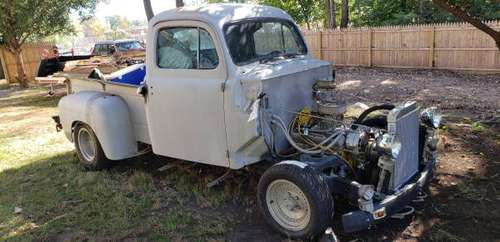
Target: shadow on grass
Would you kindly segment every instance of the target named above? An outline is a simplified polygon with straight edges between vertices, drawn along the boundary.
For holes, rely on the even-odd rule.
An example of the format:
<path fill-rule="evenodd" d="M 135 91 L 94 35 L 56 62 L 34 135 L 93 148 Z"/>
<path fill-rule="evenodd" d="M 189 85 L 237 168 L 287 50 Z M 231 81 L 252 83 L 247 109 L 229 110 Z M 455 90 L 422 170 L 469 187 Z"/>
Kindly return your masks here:
<path fill-rule="evenodd" d="M 6 82 L 1 82 L 5 80 L 0 80 L 0 90 L 5 90 L 10 88 L 9 84 L 5 81 Z"/>
<path fill-rule="evenodd" d="M 152 155 L 148 155 L 115 163 L 113 168 L 105 171 L 91 172 L 85 171 L 77 162 L 73 152 L 69 152 L 36 161 L 28 165 L 0 172 L 0 240 L 53 241 L 64 240 L 68 241 L 83 240 L 122 240 L 126 239 L 155 240 L 177 239 L 182 240 L 194 240 L 200 238 L 222 240 L 230 236 L 232 227 L 239 215 L 245 213 L 245 207 L 254 205 L 246 199 L 249 182 L 244 173 L 235 174 L 234 180 L 212 189 L 206 188 L 206 181 L 223 173 L 225 170 L 191 163 L 164 159 Z M 157 169 L 166 164 L 173 164 L 174 168 L 161 172 Z"/>
<path fill-rule="evenodd" d="M 18 90 L 10 92 L 6 96 L 0 97 L 0 108 L 5 107 L 29 107 L 40 108 L 53 107 L 57 106 L 59 99 L 64 95 L 60 92 L 53 96 L 49 96 L 45 90 L 41 88 L 31 88 L 33 89 Z"/>
<path fill-rule="evenodd" d="M 25 166 L 0 172 L 0 239 L 37 241 L 78 240 L 123 240 L 127 239 L 146 240 L 183 240 L 210 239 L 234 241 L 278 241 L 284 239 L 269 228 L 258 211 L 255 199 L 257 183 L 263 168 L 253 167 L 247 170 L 236 171 L 220 185 L 208 190 L 206 184 L 224 173 L 226 169 L 206 165 L 165 158 L 149 154 L 136 158 L 117 162 L 107 171 L 87 172 L 78 165 L 73 151 L 36 161 Z M 391 219 L 367 231 L 344 235 L 338 222 L 334 227 L 342 241 L 375 241 L 401 239 L 425 241 L 441 241 L 494 240 L 500 237 L 493 221 L 499 221 L 498 206 L 492 186 L 497 186 L 499 182 L 484 178 L 492 177 L 500 170 L 497 163 L 485 163 L 495 157 L 498 147 L 492 150 L 485 150 L 485 146 L 496 145 L 489 139 L 485 139 L 482 134 L 471 140 L 462 139 L 463 131 L 452 129 L 446 135 L 461 140 L 467 152 L 484 152 L 485 159 L 478 161 L 478 167 L 483 167 L 481 175 L 468 174 L 462 175 L 450 174 L 438 167 L 437 178 L 432 181 L 430 197 L 423 203 L 415 205 L 417 214 L 402 220 Z M 344 211 L 338 205 L 337 214 L 341 215 Z"/>

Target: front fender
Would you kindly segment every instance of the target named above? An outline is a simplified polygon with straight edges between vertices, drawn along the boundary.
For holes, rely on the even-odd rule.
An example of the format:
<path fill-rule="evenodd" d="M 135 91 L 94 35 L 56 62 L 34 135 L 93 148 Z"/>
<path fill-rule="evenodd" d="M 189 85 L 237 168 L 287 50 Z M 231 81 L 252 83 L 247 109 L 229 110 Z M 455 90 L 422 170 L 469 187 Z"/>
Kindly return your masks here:
<path fill-rule="evenodd" d="M 134 134 L 128 106 L 124 100 L 120 97 L 102 92 L 92 91 L 83 91 L 63 97 L 58 104 L 59 114 L 64 132 L 67 138 L 73 142 L 73 127 L 80 122 L 88 124 L 92 128 L 98 139 L 107 158 L 111 160 L 118 160 L 132 157 L 137 155 L 137 144 Z"/>

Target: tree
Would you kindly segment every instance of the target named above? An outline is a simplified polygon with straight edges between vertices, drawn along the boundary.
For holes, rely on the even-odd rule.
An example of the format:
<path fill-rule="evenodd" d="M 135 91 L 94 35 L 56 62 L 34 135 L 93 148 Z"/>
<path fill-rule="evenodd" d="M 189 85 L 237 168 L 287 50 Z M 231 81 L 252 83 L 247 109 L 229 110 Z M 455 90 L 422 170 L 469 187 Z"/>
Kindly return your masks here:
<path fill-rule="evenodd" d="M 335 1 L 333 0 L 325 0 L 325 13 L 326 19 L 325 17 L 326 22 L 325 27 L 329 29 L 337 28 L 336 27 L 336 16 Z"/>
<path fill-rule="evenodd" d="M 143 2 L 147 18 L 148 21 L 152 18 L 154 17 L 154 13 L 152 8 L 151 1 L 149 0 L 143 0 Z M 183 7 L 184 5 L 184 4 L 183 0 L 175 0 L 176 2 L 176 7 Z"/>
<path fill-rule="evenodd" d="M 143 0 L 143 2 L 147 18 L 148 22 L 152 18 L 154 17 L 154 13 L 152 9 L 151 1 L 149 0 Z"/>
<path fill-rule="evenodd" d="M 208 0 L 205 2 L 210 3 L 246 3 L 252 0 Z"/>
<path fill-rule="evenodd" d="M 125 31 L 129 28 L 130 24 L 129 21 L 126 17 L 117 15 L 113 15 L 115 16 L 107 16 L 106 19 L 108 25 L 110 30 L 111 31 L 107 33 L 107 38 L 109 39 L 113 39 L 113 40 L 126 38 L 130 35 Z"/>
<path fill-rule="evenodd" d="M 105 27 L 99 19 L 95 17 L 93 17 L 89 19 L 82 22 L 82 30 L 85 37 L 90 37 L 98 39 L 102 39 L 105 37 L 105 33 L 106 29 Z"/>
<path fill-rule="evenodd" d="M 21 87 L 28 87 L 28 81 L 25 70 L 22 57 L 22 47 L 27 41 L 41 39 L 62 32 L 71 32 L 73 27 L 71 23 L 70 13 L 76 11 L 82 19 L 88 18 L 94 10 L 98 0 L 60 0 L 56 1 L 36 0 L 2 0 L 0 3 L 0 36 L 2 36 L 4 47 L 15 56 L 17 73 L 17 79 Z"/>
<path fill-rule="evenodd" d="M 481 20 L 475 17 L 468 12 L 462 8 L 457 4 L 453 4 L 445 0 L 432 0 L 435 4 L 454 15 L 454 16 L 467 22 L 484 32 L 493 38 L 496 44 L 498 49 L 500 50 L 500 32 L 493 29 L 487 25 L 481 22 Z"/>
<path fill-rule="evenodd" d="M 342 9 L 341 20 L 340 27 L 342 28 L 346 28 L 348 27 L 349 19 L 349 4 L 348 0 L 342 0 Z"/>
<path fill-rule="evenodd" d="M 272 6 L 285 10 L 289 14 L 290 14 L 295 21 L 300 24 L 306 24 L 307 28 L 311 30 L 311 23 L 323 19 L 323 15 L 324 11 L 322 11 L 323 7 L 322 1 L 312 0 L 259 0 L 258 2 L 261 4 Z"/>
<path fill-rule="evenodd" d="M 447 11 L 441 8 L 430 0 L 357 0 L 348 2 L 353 4 L 350 9 L 355 11 L 350 11 L 349 24 L 356 26 L 371 26 L 392 25 L 423 24 L 431 23 L 454 22 L 461 20 Z M 459 5 L 462 9 L 466 9 L 470 16 L 476 16 L 479 20 L 483 21 L 496 19 L 500 19 L 500 2 L 497 0 L 445 0 L 453 5 Z"/>

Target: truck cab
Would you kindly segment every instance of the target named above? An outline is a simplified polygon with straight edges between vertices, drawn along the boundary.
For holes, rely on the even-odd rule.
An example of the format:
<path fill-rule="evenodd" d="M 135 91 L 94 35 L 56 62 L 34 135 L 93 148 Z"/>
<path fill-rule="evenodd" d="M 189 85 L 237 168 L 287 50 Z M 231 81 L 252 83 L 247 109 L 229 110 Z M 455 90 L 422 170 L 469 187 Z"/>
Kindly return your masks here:
<path fill-rule="evenodd" d="M 148 89 L 146 108 L 149 130 L 153 151 L 158 154 L 238 169 L 261 160 L 262 155 L 266 149 L 262 138 L 257 133 L 257 119 L 249 120 L 252 105 L 267 86 L 280 93 L 295 96 L 296 107 L 311 104 L 312 99 L 303 97 L 305 90 L 310 90 L 315 81 L 319 79 L 332 80 L 332 71 L 329 63 L 312 59 L 308 54 L 307 48 L 298 28 L 290 17 L 284 11 L 274 8 L 249 5 L 217 5 L 207 7 L 169 11 L 159 14 L 150 21 L 148 39 L 146 84 Z M 298 72 L 302 76 L 291 79 L 285 78 Z M 275 106 L 286 100 L 277 99 Z M 178 142 L 178 137 L 183 137 L 184 142 Z M 182 13 L 183 18 L 178 17 Z"/>
<path fill-rule="evenodd" d="M 187 7 L 165 11 L 152 18 L 149 23 L 145 65 L 132 66 L 111 75 L 102 75 L 96 69 L 91 76 L 64 74 L 70 86 L 70 94 L 60 100 L 59 106 L 58 127 L 63 129 L 69 140 L 73 141 L 80 161 L 87 169 L 100 169 L 108 167 L 112 161 L 129 158 L 151 151 L 158 155 L 234 169 L 240 169 L 262 161 L 269 162 L 270 167 L 260 179 L 258 190 L 258 202 L 266 220 L 273 228 L 290 237 L 306 239 L 316 237 L 332 226 L 334 197 L 344 197 L 355 208 L 341 217 L 344 229 L 349 232 L 367 229 L 373 224 L 399 212 L 419 195 L 430 175 L 436 161 L 436 135 L 440 117 L 434 108 L 421 109 L 412 101 L 399 104 L 387 104 L 370 107 L 354 120 L 344 120 L 345 104 L 335 97 L 334 73 L 329 62 L 314 59 L 310 54 L 300 30 L 287 13 L 279 9 L 265 6 L 241 4 L 209 4 L 201 7 Z M 375 118 L 369 114 L 383 112 Z"/>

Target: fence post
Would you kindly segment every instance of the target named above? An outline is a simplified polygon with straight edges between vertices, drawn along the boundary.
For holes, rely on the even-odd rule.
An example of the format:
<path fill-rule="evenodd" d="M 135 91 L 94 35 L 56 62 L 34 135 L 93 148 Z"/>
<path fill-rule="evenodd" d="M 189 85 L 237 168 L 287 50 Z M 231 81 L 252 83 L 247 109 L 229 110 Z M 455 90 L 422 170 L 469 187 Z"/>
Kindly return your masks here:
<path fill-rule="evenodd" d="M 322 48 L 322 31 L 320 30 L 318 30 L 318 56 L 321 61 L 323 59 Z"/>
<path fill-rule="evenodd" d="M 372 35 L 372 30 L 373 29 L 369 28 L 368 33 L 368 66 L 371 67 L 372 67 L 372 39 L 373 33 Z"/>
<path fill-rule="evenodd" d="M 4 78 L 8 81 L 6 82 L 11 83 L 10 75 L 9 71 L 7 67 L 7 62 L 6 64 L 5 58 L 4 51 L 7 51 L 3 48 L 0 48 L 0 61 L 1 65 L 0 68 L 4 68 L 3 69 Z"/>
<path fill-rule="evenodd" d="M 432 26 L 429 36 L 428 41 L 429 49 L 428 60 L 428 64 L 430 68 L 433 68 L 434 66 L 434 57 L 435 39 L 435 26 Z"/>

